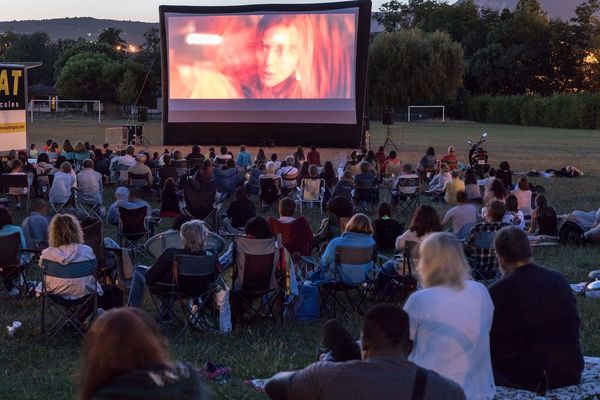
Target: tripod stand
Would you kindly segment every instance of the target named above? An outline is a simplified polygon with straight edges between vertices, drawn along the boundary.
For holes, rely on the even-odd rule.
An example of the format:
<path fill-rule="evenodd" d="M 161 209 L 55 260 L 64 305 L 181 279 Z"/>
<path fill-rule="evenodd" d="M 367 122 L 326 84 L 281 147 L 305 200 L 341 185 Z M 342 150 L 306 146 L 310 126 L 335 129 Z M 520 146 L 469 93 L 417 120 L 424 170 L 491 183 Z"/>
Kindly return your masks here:
<path fill-rule="evenodd" d="M 398 148 L 391 138 L 391 131 L 390 126 L 387 126 L 386 137 L 385 141 L 384 142 L 383 147 L 387 150 L 389 146 L 390 151 L 392 148 L 397 151 L 399 149 Z"/>

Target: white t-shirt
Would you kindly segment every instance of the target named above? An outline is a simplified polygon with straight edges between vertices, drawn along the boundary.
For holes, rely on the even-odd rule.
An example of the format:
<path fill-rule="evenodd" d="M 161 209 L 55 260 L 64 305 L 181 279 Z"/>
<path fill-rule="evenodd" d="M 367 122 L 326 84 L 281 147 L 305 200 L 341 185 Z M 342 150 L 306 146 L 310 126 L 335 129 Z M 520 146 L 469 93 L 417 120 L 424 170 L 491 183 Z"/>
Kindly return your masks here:
<path fill-rule="evenodd" d="M 524 231 L 525 227 L 525 220 L 523 212 L 520 210 L 516 211 L 518 212 L 512 212 L 508 211 L 506 212 L 502 221 L 503 222 L 507 224 L 516 226 Z"/>
<path fill-rule="evenodd" d="M 470 204 L 463 204 L 451 208 L 445 215 L 442 222 L 442 224 L 444 227 L 447 223 L 452 222 L 454 234 L 458 233 L 463 226 L 467 224 L 473 224 L 477 222 L 477 208 Z"/>
<path fill-rule="evenodd" d="M 447 286 L 437 286 L 414 292 L 408 299 L 403 309 L 409 314 L 411 339 L 415 342 L 409 360 L 424 368 L 432 370 L 458 383 L 464 390 L 467 400 L 484 400 L 493 399 L 495 395 L 495 387 L 491 364 L 489 332 L 492 324 L 494 307 L 488 291 L 485 286 L 469 279 L 462 290 L 456 290 Z"/>

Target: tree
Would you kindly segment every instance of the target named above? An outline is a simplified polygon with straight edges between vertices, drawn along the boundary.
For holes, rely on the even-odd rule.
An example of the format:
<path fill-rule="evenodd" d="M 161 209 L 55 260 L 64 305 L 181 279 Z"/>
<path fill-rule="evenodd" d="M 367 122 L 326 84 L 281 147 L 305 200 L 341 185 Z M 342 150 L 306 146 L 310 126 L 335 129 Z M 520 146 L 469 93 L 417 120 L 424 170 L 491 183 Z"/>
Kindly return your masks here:
<path fill-rule="evenodd" d="M 383 33 L 375 38 L 370 48 L 369 61 L 369 73 L 370 95 L 374 103 L 379 107 L 387 106 L 391 107 L 429 101 L 440 98 L 452 98 L 456 93 L 457 89 L 461 86 L 464 69 L 464 57 L 462 47 L 451 39 L 447 33 L 443 32 L 425 33 L 417 28 L 390 33 Z"/>
<path fill-rule="evenodd" d="M 127 47 L 127 42 L 121 37 L 122 29 L 117 28 L 113 27 L 109 27 L 105 29 L 98 35 L 97 42 L 101 43 L 105 43 L 109 45 L 118 49 Z"/>
<path fill-rule="evenodd" d="M 148 78 L 142 88 L 142 92 L 140 98 L 140 103 L 150 107 L 154 107 L 156 103 L 156 94 L 161 85 L 160 38 L 158 29 L 154 28 L 149 28 L 144 34 L 145 41 L 141 47 L 134 60 L 145 68 L 144 74 L 148 74 Z"/>
<path fill-rule="evenodd" d="M 97 99 L 107 102 L 115 102 L 115 93 L 117 84 L 121 81 L 122 73 L 117 81 L 112 77 L 108 78 L 108 72 L 115 66 L 119 66 L 116 62 L 105 54 L 84 52 L 70 57 L 64 66 L 60 71 L 57 77 L 56 87 L 60 96 L 69 99 Z"/>
<path fill-rule="evenodd" d="M 4 61 L 15 62 L 38 61 L 42 61 L 42 66 L 31 70 L 28 74 L 28 81 L 30 85 L 40 83 L 51 85 L 54 83 L 54 75 L 53 66 L 58 54 L 56 45 L 45 32 L 36 32 L 31 34 L 21 34 L 13 35 L 9 34 L 8 39 L 11 40 L 10 44 L 5 44 L 6 47 L 2 57 Z"/>
<path fill-rule="evenodd" d="M 59 41 L 60 51 L 58 56 L 54 64 L 54 71 L 56 79 L 69 59 L 73 56 L 84 53 L 96 53 L 103 54 L 116 61 L 123 61 L 126 57 L 124 53 L 116 50 L 115 47 L 103 42 L 90 42 L 84 39 L 72 40 Z"/>
<path fill-rule="evenodd" d="M 16 40 L 17 39 L 17 35 L 10 31 L 6 31 L 8 32 L 1 33 L 0 36 L 0 60 L 5 61 L 4 54 L 9 48 Z"/>
<path fill-rule="evenodd" d="M 132 105 L 136 99 L 137 94 L 136 83 L 136 77 L 134 73 L 130 70 L 126 70 L 123 76 L 123 78 L 117 89 L 116 97 L 118 101 L 121 105 L 128 106 Z"/>

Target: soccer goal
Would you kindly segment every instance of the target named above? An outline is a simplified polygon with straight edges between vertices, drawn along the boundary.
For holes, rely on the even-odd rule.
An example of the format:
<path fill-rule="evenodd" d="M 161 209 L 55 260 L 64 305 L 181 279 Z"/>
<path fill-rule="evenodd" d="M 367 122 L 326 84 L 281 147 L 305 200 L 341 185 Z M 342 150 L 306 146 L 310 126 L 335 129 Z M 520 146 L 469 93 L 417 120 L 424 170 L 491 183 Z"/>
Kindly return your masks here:
<path fill-rule="evenodd" d="M 85 117 L 97 119 L 99 125 L 101 122 L 101 114 L 103 110 L 103 106 L 101 100 L 62 100 L 52 96 L 47 99 L 31 99 L 29 103 L 30 122 L 34 122 L 34 116 L 38 118 L 61 117 Z"/>
<path fill-rule="evenodd" d="M 408 106 L 407 121 L 409 122 L 413 121 L 434 120 L 441 120 L 441 122 L 445 122 L 445 105 L 429 105 L 427 106 Z"/>

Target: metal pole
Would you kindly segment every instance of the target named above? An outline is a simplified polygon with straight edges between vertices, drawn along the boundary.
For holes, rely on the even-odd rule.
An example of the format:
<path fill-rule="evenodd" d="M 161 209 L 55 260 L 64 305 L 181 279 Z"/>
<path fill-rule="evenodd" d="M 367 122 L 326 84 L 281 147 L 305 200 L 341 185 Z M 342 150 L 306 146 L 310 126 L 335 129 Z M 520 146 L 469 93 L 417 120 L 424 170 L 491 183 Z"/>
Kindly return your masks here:
<path fill-rule="evenodd" d="M 101 103 L 102 102 L 98 101 L 98 123 L 101 124 Z"/>
<path fill-rule="evenodd" d="M 33 109 L 34 105 L 33 98 L 30 102 L 30 122 L 33 123 Z"/>
<path fill-rule="evenodd" d="M 408 122 L 412 121 L 410 119 L 410 114 L 411 106 L 408 106 Z"/>

